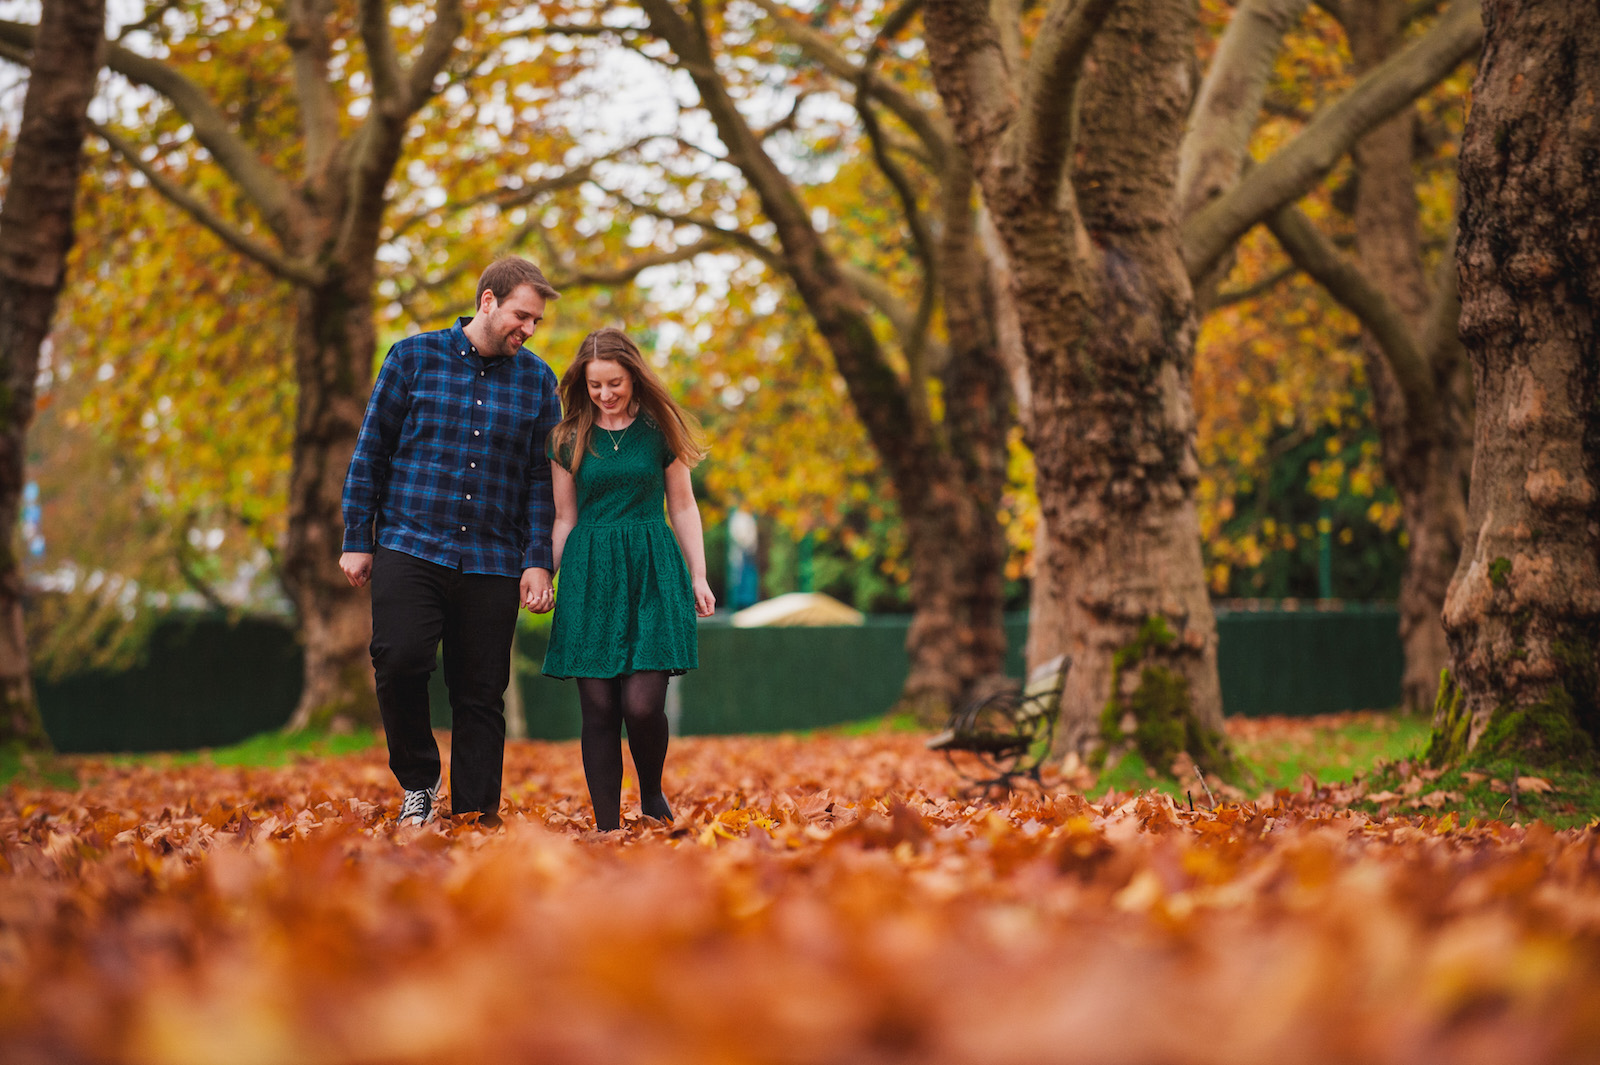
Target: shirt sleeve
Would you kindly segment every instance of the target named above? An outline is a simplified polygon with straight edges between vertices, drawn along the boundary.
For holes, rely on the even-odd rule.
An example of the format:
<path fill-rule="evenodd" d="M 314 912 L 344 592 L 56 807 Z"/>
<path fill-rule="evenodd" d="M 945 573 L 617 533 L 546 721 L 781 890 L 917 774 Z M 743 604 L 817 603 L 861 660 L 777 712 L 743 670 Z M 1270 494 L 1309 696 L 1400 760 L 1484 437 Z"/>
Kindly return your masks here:
<path fill-rule="evenodd" d="M 375 525 L 379 503 L 389 476 L 391 463 L 410 404 L 409 386 L 402 365 L 402 356 L 392 347 L 381 365 L 362 423 L 344 486 L 342 506 L 344 524 L 343 551 L 372 553 L 375 545 Z"/>
<path fill-rule="evenodd" d="M 534 429 L 534 444 L 527 472 L 527 524 L 529 535 L 522 562 L 523 569 L 534 568 L 553 570 L 552 530 L 554 519 L 553 487 L 548 450 L 549 435 L 561 419 L 560 399 L 554 374 L 547 369 L 543 376 L 544 398 Z"/>

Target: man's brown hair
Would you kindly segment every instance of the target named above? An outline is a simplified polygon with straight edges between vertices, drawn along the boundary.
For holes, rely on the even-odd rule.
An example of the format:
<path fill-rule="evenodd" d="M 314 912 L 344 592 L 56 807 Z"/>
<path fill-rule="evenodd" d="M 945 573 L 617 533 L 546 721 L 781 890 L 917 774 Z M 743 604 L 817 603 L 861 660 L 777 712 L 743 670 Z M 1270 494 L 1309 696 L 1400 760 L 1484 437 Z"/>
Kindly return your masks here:
<path fill-rule="evenodd" d="M 495 261 L 483 271 L 478 282 L 475 307 L 481 306 L 482 296 L 486 290 L 492 292 L 497 302 L 504 302 L 519 286 L 528 285 L 547 300 L 558 299 L 560 294 L 547 279 L 539 267 L 532 262 L 519 256 L 510 256 Z"/>

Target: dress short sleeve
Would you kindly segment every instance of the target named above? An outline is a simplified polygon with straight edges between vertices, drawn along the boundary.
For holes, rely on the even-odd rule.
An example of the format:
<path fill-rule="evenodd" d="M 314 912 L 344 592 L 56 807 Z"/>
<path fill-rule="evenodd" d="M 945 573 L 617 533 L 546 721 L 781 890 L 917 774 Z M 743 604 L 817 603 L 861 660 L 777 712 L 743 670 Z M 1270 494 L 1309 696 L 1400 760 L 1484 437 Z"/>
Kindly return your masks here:
<path fill-rule="evenodd" d="M 570 464 L 571 446 L 562 449 L 566 455 L 565 459 L 558 451 L 553 431 L 547 438 L 546 445 L 546 451 L 547 457 L 569 472 L 571 468 Z"/>
<path fill-rule="evenodd" d="M 654 430 L 653 436 L 661 467 L 664 469 L 672 464 L 676 457 L 675 453 L 671 451 L 666 437 L 659 422 L 653 417 L 646 413 L 640 414 L 645 420 L 649 427 Z"/>

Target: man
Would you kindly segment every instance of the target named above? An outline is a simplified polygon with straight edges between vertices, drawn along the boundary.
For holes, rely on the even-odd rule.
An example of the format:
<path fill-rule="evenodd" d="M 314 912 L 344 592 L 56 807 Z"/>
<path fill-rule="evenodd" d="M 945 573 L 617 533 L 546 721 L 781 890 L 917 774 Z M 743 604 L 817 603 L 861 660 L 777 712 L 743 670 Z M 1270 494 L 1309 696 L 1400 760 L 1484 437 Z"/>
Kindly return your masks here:
<path fill-rule="evenodd" d="M 479 824 L 498 824 L 505 734 L 504 704 L 518 604 L 541 614 L 553 609 L 551 528 L 554 512 L 546 438 L 561 418 L 556 376 L 547 364 L 522 346 L 542 320 L 546 303 L 559 295 L 535 264 L 515 256 L 492 263 L 479 279 L 476 316 L 394 344 L 379 371 L 346 479 L 343 501 L 345 531 L 340 566 L 352 586 L 372 585 L 372 659 L 392 770 L 404 791 L 400 822 L 423 825 L 434 818 L 442 780 L 440 754 L 430 728 L 428 682 L 441 643 L 453 718 L 450 794 L 453 814 L 479 814 Z"/>

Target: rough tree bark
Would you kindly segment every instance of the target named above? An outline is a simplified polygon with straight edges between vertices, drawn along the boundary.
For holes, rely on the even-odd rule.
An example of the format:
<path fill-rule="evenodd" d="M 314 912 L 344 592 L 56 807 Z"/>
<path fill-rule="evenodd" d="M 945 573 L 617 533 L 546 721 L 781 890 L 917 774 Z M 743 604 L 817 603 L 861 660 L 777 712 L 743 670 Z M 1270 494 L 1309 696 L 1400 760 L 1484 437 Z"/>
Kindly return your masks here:
<path fill-rule="evenodd" d="M 941 720 L 980 683 L 1000 673 L 1004 662 L 1003 596 L 1004 534 L 997 517 L 1006 474 L 1006 436 L 1013 419 L 1010 390 L 995 348 L 989 286 L 973 222 L 971 170 L 957 152 L 952 166 L 947 135 L 934 118 L 814 32 L 786 17 L 774 3 L 761 6 L 822 67 L 858 86 L 857 107 L 885 174 L 898 190 L 932 289 L 920 315 L 890 306 L 893 299 L 830 252 L 793 185 L 768 153 L 718 75 L 712 36 L 693 5 L 686 12 L 669 0 L 639 0 L 653 33 L 671 46 L 677 64 L 691 76 L 721 139 L 775 229 L 777 248 L 741 242 L 793 282 L 831 353 L 859 417 L 892 482 L 907 537 L 913 619 L 906 643 L 911 666 L 900 704 L 928 723 Z M 932 238 L 914 194 L 879 141 L 872 109 L 887 105 L 927 144 L 929 157 L 942 162 L 939 239 Z M 872 329 L 870 314 L 874 303 L 894 322 L 912 372 L 907 377 L 895 371 Z M 932 299 L 942 300 L 949 336 L 937 366 L 924 336 Z M 926 393 L 930 372 L 944 383 L 945 418 L 933 417 Z"/>
<path fill-rule="evenodd" d="M 1594 4 L 1490 0 L 1485 5 L 1486 38 L 1461 154 L 1460 333 L 1473 361 L 1477 391 L 1475 450 L 1465 544 L 1443 612 L 1451 653 L 1450 680 L 1441 686 L 1430 756 L 1438 764 L 1506 758 L 1530 764 L 1590 766 L 1600 733 L 1600 392 L 1600 192 L 1593 177 L 1600 154 L 1600 45 Z"/>
<path fill-rule="evenodd" d="M 1203 577 L 1194 492 L 1197 475 L 1189 378 L 1195 333 L 1192 294 L 1180 250 L 1175 191 L 1178 147 L 1195 83 L 1192 48 L 1194 9 L 1182 0 L 1058 3 L 1049 8 L 1026 63 L 1018 60 L 983 0 L 931 0 L 924 19 L 936 84 L 976 173 L 1006 257 L 1028 365 L 1038 491 L 1050 542 L 1045 555 L 1064 616 L 1065 646 L 1075 661 L 1063 697 L 1059 747 L 1094 760 L 1110 748 L 1132 746 L 1162 770 L 1183 750 L 1208 769 L 1227 771 L 1231 761 L 1222 729 L 1214 619 Z"/>
<path fill-rule="evenodd" d="M 370 109 L 352 133 L 342 135 L 328 27 L 336 14 L 329 0 L 290 0 L 282 12 L 302 127 L 299 172 L 288 175 L 264 160 L 207 92 L 176 69 L 115 42 L 107 46 L 106 65 L 132 82 L 163 96 L 192 127 L 193 134 L 264 222 L 266 240 L 239 226 L 145 159 L 139 148 L 108 128 L 98 133 L 157 190 L 236 250 L 297 287 L 294 367 L 298 394 L 289 499 L 289 531 L 281 563 L 281 578 L 296 608 L 305 654 L 304 689 L 289 728 L 380 726 L 368 653 L 370 618 L 367 593 L 348 587 L 336 565 L 342 535 L 341 488 L 370 386 L 376 342 L 371 289 L 389 182 L 413 117 L 431 95 L 463 25 L 459 0 L 439 0 L 419 51 L 408 63 L 398 55 L 384 0 L 363 0 L 356 13 L 374 88 Z M 0 22 L 0 43 L 27 47 L 35 31 L 31 26 Z"/>
<path fill-rule="evenodd" d="M 44 0 L 29 63 L 31 71 L 4 204 L 0 211 L 0 357 L 4 357 L 5 391 L 0 396 L 0 702 L 0 743 L 39 749 L 49 748 L 33 692 L 23 618 L 23 579 L 14 547 L 24 472 L 27 430 L 34 413 L 35 384 L 41 345 L 49 333 L 73 238 L 73 216 L 88 125 L 87 113 L 103 57 L 105 0 Z"/>
<path fill-rule="evenodd" d="M 1365 133 L 1406 106 L 1474 51 L 1481 36 L 1477 0 L 1456 0 L 1423 35 L 1373 69 L 1274 155 L 1245 172 L 1249 139 L 1282 37 L 1307 5 L 1299 0 L 1245 0 L 1239 5 L 1192 111 L 1187 106 L 1194 70 L 1182 43 L 1194 16 L 1186 3 L 1121 4 L 1098 39 L 1095 30 L 1112 5 L 1095 0 L 1051 4 L 1024 61 L 1005 2 L 930 0 L 925 20 L 936 83 L 976 169 L 1011 276 L 1010 289 L 1028 356 L 1030 421 L 1043 515 L 1028 648 L 1031 663 L 1068 648 L 1079 657 L 1063 698 L 1063 746 L 1085 754 L 1106 741 L 1162 731 L 1139 721 L 1139 709 L 1186 702 L 1192 727 L 1168 729 L 1203 762 L 1223 762 L 1213 623 L 1201 578 L 1192 489 L 1195 473 L 1187 375 L 1193 340 L 1191 284 L 1204 284 L 1242 234 L 1302 197 Z M 1094 39 L 1093 70 L 1079 84 L 1079 62 Z"/>

